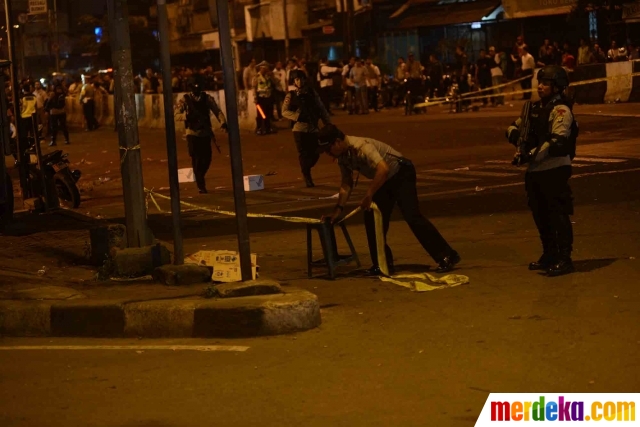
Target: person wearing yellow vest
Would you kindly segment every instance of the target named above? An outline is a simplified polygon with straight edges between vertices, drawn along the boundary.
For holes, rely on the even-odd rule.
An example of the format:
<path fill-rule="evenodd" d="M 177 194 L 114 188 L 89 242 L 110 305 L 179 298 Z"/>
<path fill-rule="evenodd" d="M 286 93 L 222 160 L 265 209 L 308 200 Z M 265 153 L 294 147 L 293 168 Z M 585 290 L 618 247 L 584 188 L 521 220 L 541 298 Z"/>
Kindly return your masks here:
<path fill-rule="evenodd" d="M 274 104 L 273 98 L 274 84 L 270 75 L 266 61 L 263 61 L 259 66 L 259 72 L 256 77 L 255 84 L 255 100 L 257 111 L 257 128 L 256 133 L 259 135 L 265 135 L 273 132 L 271 126 Z"/>

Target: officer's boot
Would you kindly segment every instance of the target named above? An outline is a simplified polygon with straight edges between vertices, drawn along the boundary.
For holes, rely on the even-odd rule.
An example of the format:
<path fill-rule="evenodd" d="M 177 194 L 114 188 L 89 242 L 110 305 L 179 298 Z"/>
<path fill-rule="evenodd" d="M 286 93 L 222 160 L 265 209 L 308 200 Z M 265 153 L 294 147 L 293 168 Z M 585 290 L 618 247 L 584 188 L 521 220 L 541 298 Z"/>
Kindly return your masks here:
<path fill-rule="evenodd" d="M 310 173 L 305 173 L 304 176 L 306 187 L 310 188 L 315 187 L 315 185 L 313 181 Z"/>
<path fill-rule="evenodd" d="M 550 266 L 547 272 L 550 277 L 558 276 L 574 272 L 575 270 L 571 257 L 572 250 L 573 236 L 572 227 L 569 215 L 562 215 L 557 219 L 558 249 L 559 249 L 557 262 Z"/>
<path fill-rule="evenodd" d="M 557 262 L 557 256 L 558 250 L 553 239 L 546 237 L 542 238 L 543 253 L 539 259 L 535 262 L 531 262 L 529 265 L 529 270 L 533 271 L 540 270 L 547 270 L 553 265 Z"/>

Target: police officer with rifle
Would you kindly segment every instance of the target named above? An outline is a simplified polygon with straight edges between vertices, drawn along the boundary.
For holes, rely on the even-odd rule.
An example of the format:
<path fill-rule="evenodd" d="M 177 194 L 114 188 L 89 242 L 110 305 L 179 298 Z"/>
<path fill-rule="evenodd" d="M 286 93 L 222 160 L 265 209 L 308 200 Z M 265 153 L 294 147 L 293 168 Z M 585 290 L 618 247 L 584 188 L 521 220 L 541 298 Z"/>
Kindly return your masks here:
<path fill-rule="evenodd" d="M 203 82 L 196 78 L 190 80 L 188 86 L 190 91 L 178 103 L 175 113 L 176 119 L 180 121 L 185 121 L 185 125 L 189 154 L 192 159 L 192 167 L 200 194 L 207 194 L 205 176 L 211 164 L 212 156 L 212 143 L 215 144 L 215 136 L 212 129 L 212 124 L 210 116 L 210 110 L 222 125 L 222 130 L 227 131 L 226 118 L 213 98 L 203 91 Z M 219 153 L 219 148 L 216 143 L 216 147 Z"/>
<path fill-rule="evenodd" d="M 538 93 L 541 100 L 535 103 L 525 102 L 522 116 L 509 127 L 506 134 L 508 141 L 518 148 L 512 164 L 520 166 L 528 163 L 525 180 L 528 202 L 542 242 L 543 253 L 539 260 L 530 264 L 528 269 L 546 271 L 549 276 L 557 276 L 573 272 L 574 268 L 571 257 L 573 241 L 573 232 L 570 217 L 574 213 L 572 192 L 568 182 L 572 172 L 571 162 L 575 155 L 578 127 L 572 113 L 572 102 L 563 94 L 569 85 L 569 78 L 564 68 L 557 66 L 547 66 L 538 72 Z"/>
<path fill-rule="evenodd" d="M 318 95 L 308 82 L 306 74 L 300 70 L 291 70 L 291 76 L 296 88 L 287 94 L 283 103 L 282 115 L 293 122 L 293 134 L 299 156 L 300 167 L 307 187 L 315 187 L 311 174 L 311 170 L 319 160 L 318 145 L 319 120 L 322 119 L 324 125 L 330 124 L 330 117 L 323 103 Z"/>

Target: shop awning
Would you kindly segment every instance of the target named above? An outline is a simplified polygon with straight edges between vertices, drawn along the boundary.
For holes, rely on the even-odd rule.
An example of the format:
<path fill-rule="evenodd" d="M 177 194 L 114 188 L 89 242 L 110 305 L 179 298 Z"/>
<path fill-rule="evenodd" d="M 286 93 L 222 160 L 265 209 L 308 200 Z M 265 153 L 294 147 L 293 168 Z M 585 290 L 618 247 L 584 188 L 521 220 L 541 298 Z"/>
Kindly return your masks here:
<path fill-rule="evenodd" d="M 539 16 L 545 16 L 569 14 L 577 4 L 577 0 L 562 0 L 558 1 L 546 0 L 503 0 L 502 2 L 505 12 L 505 18 L 509 19 L 534 17 Z"/>
<path fill-rule="evenodd" d="M 637 2 L 623 4 L 623 13 L 622 17 L 625 22 L 630 23 L 640 22 L 640 1 L 635 1 Z"/>
<path fill-rule="evenodd" d="M 464 3 L 457 3 L 439 6 L 433 6 L 405 18 L 399 24 L 398 29 L 408 29 L 424 27 L 439 27 L 451 25 L 471 23 L 482 21 L 484 17 L 491 15 L 500 5 L 500 1 L 492 0 L 481 0 L 479 1 Z"/>

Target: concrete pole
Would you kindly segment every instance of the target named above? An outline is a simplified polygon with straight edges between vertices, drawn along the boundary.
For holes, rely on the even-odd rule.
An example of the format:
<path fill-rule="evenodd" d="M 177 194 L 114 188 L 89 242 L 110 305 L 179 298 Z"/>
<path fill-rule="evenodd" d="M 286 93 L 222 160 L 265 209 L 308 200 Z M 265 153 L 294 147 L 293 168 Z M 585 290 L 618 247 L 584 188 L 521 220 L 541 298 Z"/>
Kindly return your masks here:
<path fill-rule="evenodd" d="M 152 245 L 152 236 L 147 226 L 145 201 L 140 150 L 131 55 L 131 49 L 127 0 L 108 0 L 108 10 L 113 61 L 115 68 L 115 114 L 117 122 L 122 176 L 128 247 L 139 247 Z"/>

